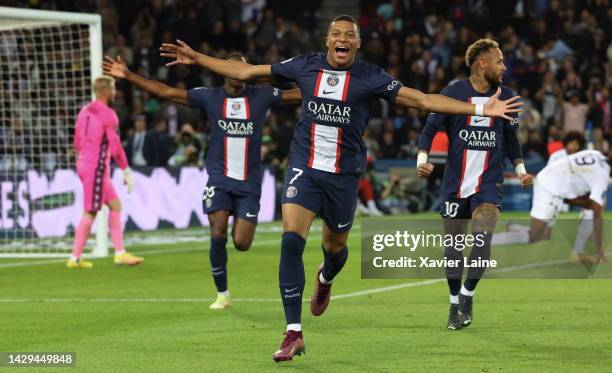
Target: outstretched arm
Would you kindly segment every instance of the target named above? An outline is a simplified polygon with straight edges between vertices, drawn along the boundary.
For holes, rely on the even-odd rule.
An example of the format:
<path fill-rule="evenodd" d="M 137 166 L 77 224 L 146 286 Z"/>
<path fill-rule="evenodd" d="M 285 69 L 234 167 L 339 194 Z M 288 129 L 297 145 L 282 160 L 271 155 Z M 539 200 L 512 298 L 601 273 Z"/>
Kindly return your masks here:
<path fill-rule="evenodd" d="M 523 111 L 518 107 L 523 106 L 521 102 L 517 101 L 521 96 L 516 96 L 504 101 L 499 100 L 499 96 L 502 90 L 499 87 L 497 91 L 486 103 L 482 105 L 467 103 L 439 94 L 426 94 L 417 90 L 405 87 L 401 87 L 396 98 L 395 103 L 405 106 L 418 108 L 424 111 L 449 114 L 474 115 L 493 117 L 501 117 L 508 120 L 512 120 L 508 114 Z"/>
<path fill-rule="evenodd" d="M 154 80 L 147 79 L 135 73 L 130 71 L 124 61 L 118 55 L 116 60 L 106 55 L 103 65 L 103 69 L 105 74 L 112 76 L 118 79 L 125 79 L 142 89 L 165 99 L 170 100 L 176 103 L 184 105 L 188 105 L 187 96 L 187 90 L 175 88 Z"/>
<path fill-rule="evenodd" d="M 163 43 L 160 49 L 160 56 L 175 59 L 175 60 L 166 64 L 166 66 L 172 66 L 178 64 L 196 64 L 222 76 L 233 79 L 245 81 L 264 79 L 269 79 L 271 76 L 271 65 L 254 65 L 241 61 L 229 61 L 211 57 L 195 51 L 184 42 L 177 39 L 177 44 Z"/>

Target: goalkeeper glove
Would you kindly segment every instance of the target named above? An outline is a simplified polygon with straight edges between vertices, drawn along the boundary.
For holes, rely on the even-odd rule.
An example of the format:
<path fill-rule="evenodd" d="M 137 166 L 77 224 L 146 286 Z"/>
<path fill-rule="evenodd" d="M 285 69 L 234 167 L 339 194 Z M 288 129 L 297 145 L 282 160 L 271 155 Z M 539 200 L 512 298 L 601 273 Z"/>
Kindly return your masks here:
<path fill-rule="evenodd" d="M 134 188 L 134 181 L 131 170 L 128 166 L 127 168 L 123 170 L 123 182 L 127 187 L 128 194 L 132 192 Z"/>

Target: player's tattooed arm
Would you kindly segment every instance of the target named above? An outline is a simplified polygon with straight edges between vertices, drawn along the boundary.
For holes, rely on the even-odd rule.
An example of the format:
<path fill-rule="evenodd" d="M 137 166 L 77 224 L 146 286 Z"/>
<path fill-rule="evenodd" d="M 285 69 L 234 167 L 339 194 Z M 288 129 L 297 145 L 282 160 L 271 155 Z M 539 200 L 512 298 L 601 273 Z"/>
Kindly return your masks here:
<path fill-rule="evenodd" d="M 160 49 L 160 56 L 175 59 L 165 65 L 169 67 L 178 64 L 196 64 L 224 77 L 244 81 L 251 81 L 271 78 L 271 65 L 254 65 L 241 61 L 224 60 L 212 57 L 195 51 L 184 42 L 177 39 L 177 44 L 167 43 L 163 43 Z"/>
<path fill-rule="evenodd" d="M 281 98 L 282 103 L 300 103 L 302 98 L 300 89 L 295 89 L 287 90 L 283 90 L 282 93 L 282 100 Z"/>
<path fill-rule="evenodd" d="M 516 96 L 506 100 L 499 100 L 500 89 L 482 106 L 460 101 L 440 94 L 426 94 L 418 90 L 406 87 L 401 87 L 394 103 L 409 107 L 414 107 L 422 110 L 428 112 L 465 115 L 477 115 L 493 117 L 501 117 L 508 120 L 512 119 L 508 114 L 522 112 L 520 108 L 523 104 L 519 102 L 520 96 Z"/>
<path fill-rule="evenodd" d="M 187 90 L 175 88 L 154 80 L 147 79 L 135 73 L 130 71 L 124 61 L 118 55 L 116 60 L 108 56 L 106 56 L 103 63 L 103 69 L 105 74 L 112 76 L 118 79 L 125 79 L 142 89 L 165 99 L 170 100 L 178 104 L 187 105 Z"/>

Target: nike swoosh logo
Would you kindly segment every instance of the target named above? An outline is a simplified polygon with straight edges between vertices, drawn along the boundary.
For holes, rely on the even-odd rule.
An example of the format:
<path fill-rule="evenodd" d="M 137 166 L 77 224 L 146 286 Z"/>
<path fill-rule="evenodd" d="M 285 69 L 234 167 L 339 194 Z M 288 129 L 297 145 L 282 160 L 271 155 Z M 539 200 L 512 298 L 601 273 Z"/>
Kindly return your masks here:
<path fill-rule="evenodd" d="M 258 216 L 256 214 L 252 214 L 248 212 L 246 213 L 246 217 L 254 217 Z"/>
<path fill-rule="evenodd" d="M 294 291 L 298 289 L 300 287 L 296 287 L 291 289 L 287 289 L 283 290 L 286 292 L 284 293 L 289 293 Z"/>
<path fill-rule="evenodd" d="M 483 121 L 489 119 L 487 118 L 478 118 L 480 119 L 475 119 L 475 123 L 479 123 Z"/>
<path fill-rule="evenodd" d="M 333 91 L 328 91 L 324 90 L 323 93 L 323 94 L 328 95 L 326 94 L 331 94 L 337 92 L 337 90 Z"/>
<path fill-rule="evenodd" d="M 342 224 L 339 223 L 337 226 L 339 228 L 343 228 L 349 225 L 350 223 L 349 221 L 348 223 Z"/>
<path fill-rule="evenodd" d="M 235 113 L 230 113 L 230 115 L 234 116 L 240 114 L 237 112 Z"/>

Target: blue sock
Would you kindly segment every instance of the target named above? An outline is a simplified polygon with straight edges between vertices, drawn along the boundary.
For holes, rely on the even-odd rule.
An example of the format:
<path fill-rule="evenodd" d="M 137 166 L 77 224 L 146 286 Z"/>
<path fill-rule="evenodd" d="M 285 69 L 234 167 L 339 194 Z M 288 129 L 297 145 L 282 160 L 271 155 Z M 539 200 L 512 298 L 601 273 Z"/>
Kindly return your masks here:
<path fill-rule="evenodd" d="M 462 278 L 464 266 L 463 265 L 463 251 L 457 251 L 454 247 L 450 246 L 445 246 L 445 259 L 450 262 L 458 263 L 458 266 L 449 266 L 445 267 L 445 271 L 447 279 L 447 283 L 449 288 L 450 295 L 455 296 L 459 295 L 461 287 Z"/>
<path fill-rule="evenodd" d="M 227 253 L 226 249 L 227 237 L 211 237 L 211 243 L 209 255 L 210 259 L 212 275 L 218 292 L 223 292 L 227 290 L 227 271 L 226 267 L 227 263 Z"/>
<path fill-rule="evenodd" d="M 324 261 L 322 273 L 323 277 L 326 281 L 331 282 L 337 274 L 341 271 L 347 260 L 348 256 L 348 249 L 349 248 L 345 247 L 340 251 L 336 253 L 327 252 L 323 246 L 322 247 L 324 257 Z"/>
<path fill-rule="evenodd" d="M 285 232 L 282 236 L 280 261 L 279 268 L 279 287 L 287 324 L 301 323 L 301 316 L 302 298 L 305 281 L 304 267 L 302 257 L 306 241 L 299 235 L 293 232 Z"/>
<path fill-rule="evenodd" d="M 491 247 L 492 233 L 488 232 L 486 234 L 483 232 L 474 232 L 473 234 L 476 238 L 479 234 L 485 237 L 480 241 L 476 239 L 469 256 L 469 260 L 470 264 L 473 260 L 482 259 L 489 260 L 491 256 Z M 475 291 L 476 286 L 486 270 L 486 267 L 470 267 L 468 270 L 467 277 L 464 283 L 465 288 L 470 291 Z"/>

